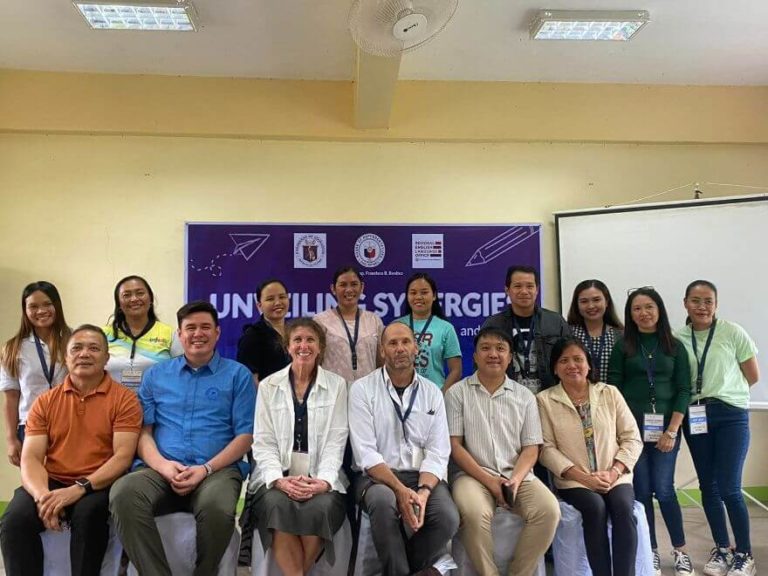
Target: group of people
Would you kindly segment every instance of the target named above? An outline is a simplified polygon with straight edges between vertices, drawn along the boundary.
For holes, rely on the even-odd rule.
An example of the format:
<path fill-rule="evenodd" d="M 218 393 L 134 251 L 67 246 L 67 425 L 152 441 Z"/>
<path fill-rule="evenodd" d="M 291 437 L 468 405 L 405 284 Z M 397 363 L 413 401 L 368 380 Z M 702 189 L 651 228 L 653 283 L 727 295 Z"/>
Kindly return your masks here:
<path fill-rule="evenodd" d="M 714 546 L 703 572 L 712 576 L 754 575 L 747 510 L 741 494 L 741 475 L 749 442 L 748 411 L 749 387 L 759 379 L 755 344 L 740 326 L 716 317 L 717 291 L 712 282 L 694 281 L 684 292 L 689 324 L 672 333 L 663 300 L 652 286 L 629 291 L 622 324 L 606 285 L 595 279 L 577 285 L 567 319 L 537 305 L 539 281 L 535 268 L 511 266 L 504 281 L 510 306 L 487 319 L 474 338 L 474 373 L 462 378 L 461 352 L 455 330 L 443 316 L 434 279 L 420 272 L 406 283 L 406 315 L 385 327 L 379 316 L 358 306 L 365 285 L 358 271 L 349 266 L 336 271 L 330 289 L 339 305 L 313 317 L 286 321 L 291 293 L 281 280 L 267 279 L 256 291 L 260 320 L 244 328 L 235 363 L 215 352 L 220 333 L 216 308 L 205 302 L 191 302 L 177 311 L 177 331 L 157 320 L 152 290 L 144 278 L 132 275 L 117 282 L 112 322 L 102 329 L 89 324 L 69 331 L 56 287 L 43 281 L 28 285 L 22 294 L 22 327 L 3 349 L 0 388 L 5 394 L 6 441 L 10 463 L 21 466 L 22 482 L 0 523 L 0 543 L 8 574 L 42 574 L 42 548 L 38 532 L 72 525 L 72 574 L 98 574 L 106 546 L 110 514 L 128 556 L 142 574 L 171 574 L 153 516 L 184 509 L 196 515 L 198 555 L 195 574 L 213 574 L 231 538 L 241 483 L 247 479 L 244 536 L 254 532 L 285 575 L 307 574 L 321 555 L 335 563 L 334 537 L 348 516 L 357 525 L 363 511 L 370 519 L 371 535 L 384 575 L 438 575 L 453 565 L 447 545 L 456 532 L 478 574 L 497 575 L 491 523 L 498 507 L 509 509 L 524 520 L 509 573 L 530 576 L 551 544 L 561 515 L 557 497 L 581 512 L 588 561 L 594 575 L 634 575 L 638 534 L 633 512 L 634 499 L 645 505 L 656 569 L 661 574 L 652 501 L 656 497 L 672 542 L 676 576 L 694 574 L 673 483 L 676 457 L 684 434 L 695 463 Z M 729 538 L 725 509 L 736 541 Z"/>

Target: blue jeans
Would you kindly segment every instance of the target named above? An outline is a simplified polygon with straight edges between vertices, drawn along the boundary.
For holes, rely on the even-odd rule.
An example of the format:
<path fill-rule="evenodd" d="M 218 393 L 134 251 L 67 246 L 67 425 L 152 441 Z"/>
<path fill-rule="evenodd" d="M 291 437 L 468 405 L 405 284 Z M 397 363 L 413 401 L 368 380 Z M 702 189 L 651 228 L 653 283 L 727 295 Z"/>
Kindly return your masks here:
<path fill-rule="evenodd" d="M 655 443 L 644 443 L 644 447 L 640 457 L 634 468 L 634 477 L 633 482 L 636 499 L 644 505 L 649 527 L 652 548 L 657 549 L 653 496 L 656 497 L 673 546 L 677 548 L 685 545 L 685 538 L 682 515 L 674 486 L 674 480 L 676 461 L 680 446 L 681 438 L 679 435 L 671 452 L 662 452 L 655 447 Z"/>
<path fill-rule="evenodd" d="M 715 542 L 719 547 L 728 547 L 730 543 L 723 504 L 727 510 L 735 540 L 737 552 L 751 552 L 749 514 L 741 491 L 742 483 L 742 472 L 749 445 L 750 436 L 748 411 L 710 398 L 706 406 L 708 434 L 691 435 L 687 421 L 683 426 L 686 439 L 699 480 L 704 510 Z"/>

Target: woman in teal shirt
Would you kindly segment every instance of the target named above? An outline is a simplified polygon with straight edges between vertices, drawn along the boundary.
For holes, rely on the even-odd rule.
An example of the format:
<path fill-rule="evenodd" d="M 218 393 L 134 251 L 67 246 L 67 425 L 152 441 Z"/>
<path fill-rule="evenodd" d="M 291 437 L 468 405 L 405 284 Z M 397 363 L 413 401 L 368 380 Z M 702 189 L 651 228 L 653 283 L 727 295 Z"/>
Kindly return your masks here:
<path fill-rule="evenodd" d="M 653 287 L 644 287 L 630 291 L 625 308 L 625 324 L 624 339 L 616 343 L 611 355 L 608 371 L 608 383 L 617 386 L 624 396 L 639 426 L 644 443 L 643 451 L 634 469 L 633 483 L 637 500 L 643 503 L 648 521 L 656 573 L 660 575 L 660 559 L 656 540 L 653 495 L 657 499 L 672 542 L 676 576 L 693 574 L 691 560 L 685 550 L 685 538 L 682 516 L 674 487 L 676 460 L 680 445 L 679 430 L 690 399 L 690 364 L 684 348 L 672 335 L 666 310 L 660 295 Z"/>
<path fill-rule="evenodd" d="M 750 437 L 748 412 L 750 387 L 759 380 L 756 345 L 741 326 L 716 317 L 717 303 L 717 290 L 714 284 L 705 280 L 696 280 L 687 287 L 684 302 L 688 317 L 688 325 L 676 332 L 689 357 L 692 368 L 693 401 L 688 414 L 688 425 L 684 426 L 684 431 L 699 481 L 703 505 L 715 544 L 704 571 L 707 575 L 751 576 L 757 572 L 751 550 L 749 514 L 741 491 L 743 468 L 749 446 Z M 735 550 L 731 546 L 723 507 L 727 510 L 735 542 Z M 702 426 L 702 415 L 706 418 L 706 427 Z M 691 426 L 695 418 L 699 424 Z"/>
<path fill-rule="evenodd" d="M 445 391 L 462 377 L 462 366 L 461 351 L 456 331 L 452 324 L 444 319 L 444 315 L 438 299 L 438 293 L 435 281 L 427 273 L 416 273 L 407 280 L 406 293 L 405 316 L 396 320 L 410 326 L 414 333 L 419 351 L 415 361 L 416 372 L 434 383 Z M 447 375 L 444 367 L 447 363 Z"/>

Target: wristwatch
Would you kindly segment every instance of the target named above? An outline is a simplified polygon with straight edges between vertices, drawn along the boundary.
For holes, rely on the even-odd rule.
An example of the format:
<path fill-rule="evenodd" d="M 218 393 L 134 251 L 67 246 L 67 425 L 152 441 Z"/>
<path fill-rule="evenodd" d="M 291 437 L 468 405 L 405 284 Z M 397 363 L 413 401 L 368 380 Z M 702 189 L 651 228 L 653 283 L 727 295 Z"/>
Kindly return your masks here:
<path fill-rule="evenodd" d="M 674 432 L 670 430 L 665 430 L 664 434 L 668 436 L 670 439 L 674 440 L 677 438 L 678 434 L 678 432 Z"/>
<path fill-rule="evenodd" d="M 92 494 L 94 491 L 90 480 L 84 477 L 75 480 L 75 484 L 79 486 L 85 490 L 85 495 Z"/>

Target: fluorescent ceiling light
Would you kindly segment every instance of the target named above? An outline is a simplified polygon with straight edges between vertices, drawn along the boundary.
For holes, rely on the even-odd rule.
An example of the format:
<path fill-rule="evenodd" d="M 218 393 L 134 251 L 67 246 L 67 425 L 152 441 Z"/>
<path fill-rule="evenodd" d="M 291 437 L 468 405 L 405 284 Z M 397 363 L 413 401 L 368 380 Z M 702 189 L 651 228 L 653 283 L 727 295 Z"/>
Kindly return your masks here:
<path fill-rule="evenodd" d="M 157 31 L 197 31 L 197 16 L 195 8 L 188 0 L 158 0 L 153 2 L 138 0 L 126 0 L 122 2 L 103 2 L 98 0 L 94 2 L 73 2 L 81 14 L 93 29 Z"/>
<path fill-rule="evenodd" d="M 575 10 L 571 11 L 545 10 L 540 10 L 531 25 L 531 38 L 537 40 L 588 40 L 611 41 L 626 41 L 633 37 L 649 20 L 649 12 L 640 10 L 616 11 L 607 11 Z"/>

